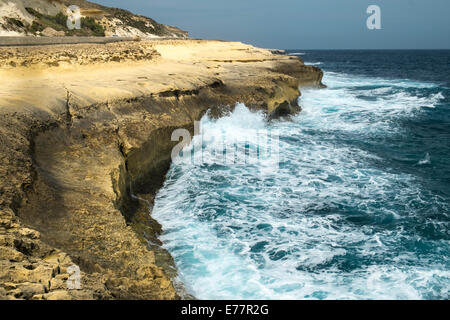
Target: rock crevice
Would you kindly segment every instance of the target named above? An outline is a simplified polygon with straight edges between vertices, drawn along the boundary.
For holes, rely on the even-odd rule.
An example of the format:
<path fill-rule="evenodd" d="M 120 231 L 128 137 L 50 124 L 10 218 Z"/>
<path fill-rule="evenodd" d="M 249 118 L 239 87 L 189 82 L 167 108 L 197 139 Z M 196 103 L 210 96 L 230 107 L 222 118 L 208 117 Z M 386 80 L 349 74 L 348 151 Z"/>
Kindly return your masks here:
<path fill-rule="evenodd" d="M 302 61 L 243 44 L 211 41 L 172 41 L 139 44 L 159 52 L 157 60 L 118 64 L 109 60 L 86 69 L 46 66 L 30 71 L 29 67 L 19 67 L 13 72 L 8 68 L 9 82 L 3 81 L 5 91 L 0 94 L 0 160 L 0 299 L 173 299 L 189 297 L 173 280 L 177 272 L 171 255 L 162 248 L 158 236 L 162 232 L 161 227 L 149 214 L 156 192 L 161 186 L 170 164 L 171 149 L 179 142 L 170 141 L 173 130 L 184 127 L 193 133 L 194 120 L 198 120 L 209 110 L 216 117 L 232 109 L 237 102 L 243 102 L 251 109 L 265 111 L 270 118 L 298 112 L 297 98 L 301 86 L 320 86 L 322 75 L 320 69 L 304 65 Z M 82 287 L 78 290 L 68 290 L 66 282 L 70 276 L 68 268 L 74 265 L 80 266 Z M 254 60 L 247 63 L 223 63 L 224 58 Z M 24 55 L 33 55 L 33 50 L 26 49 Z"/>

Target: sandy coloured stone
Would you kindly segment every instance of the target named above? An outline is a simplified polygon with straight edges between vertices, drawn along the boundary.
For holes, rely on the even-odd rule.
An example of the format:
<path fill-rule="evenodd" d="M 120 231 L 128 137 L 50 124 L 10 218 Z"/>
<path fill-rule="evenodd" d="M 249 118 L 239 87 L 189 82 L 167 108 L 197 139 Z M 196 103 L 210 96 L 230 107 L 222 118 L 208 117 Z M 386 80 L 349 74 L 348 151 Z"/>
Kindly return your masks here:
<path fill-rule="evenodd" d="M 163 229 L 149 214 L 149 208 L 169 166 L 171 150 L 175 143 L 170 138 L 175 127 L 193 130 L 193 120 L 199 120 L 209 109 L 212 116 L 219 117 L 232 109 L 237 102 L 244 102 L 251 110 L 262 110 L 270 118 L 298 112 L 297 100 L 302 86 L 321 86 L 322 70 L 312 66 L 305 66 L 301 60 L 237 42 L 185 40 L 181 41 L 143 41 L 129 44 L 83 45 L 16 48 L 0 48 L 0 71 L 0 159 L 8 159 L 0 164 L 0 299 L 173 299 L 190 296 L 181 292 L 183 286 L 174 287 L 172 279 L 177 275 L 172 257 L 161 247 L 158 238 Z M 81 289 L 69 291 L 63 284 L 80 267 Z M 28 283 L 21 290 L 20 283 Z"/>

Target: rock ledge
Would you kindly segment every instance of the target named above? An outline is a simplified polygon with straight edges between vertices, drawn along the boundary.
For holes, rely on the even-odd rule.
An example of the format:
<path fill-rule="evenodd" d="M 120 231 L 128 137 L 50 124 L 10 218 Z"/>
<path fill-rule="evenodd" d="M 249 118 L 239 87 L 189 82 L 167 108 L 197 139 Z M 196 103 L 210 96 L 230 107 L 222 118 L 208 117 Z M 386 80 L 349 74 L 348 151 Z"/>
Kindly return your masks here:
<path fill-rule="evenodd" d="M 1 82 L 0 107 L 0 299 L 176 299 L 190 297 L 174 286 L 172 279 L 176 274 L 173 259 L 160 245 L 161 226 L 148 214 L 148 206 L 163 181 L 170 164 L 170 152 L 175 143 L 170 141 L 171 132 L 178 127 L 193 130 L 193 123 L 209 109 L 219 117 L 224 109 L 232 109 L 236 102 L 242 102 L 252 109 L 264 110 L 270 118 L 300 111 L 297 102 L 300 86 L 321 86 L 322 71 L 316 67 L 305 66 L 301 60 L 236 42 L 184 40 L 172 41 L 40 47 L 0 48 Z M 72 275 L 69 268 L 75 265 L 81 269 L 81 289 L 72 291 L 67 288 L 67 281 Z"/>

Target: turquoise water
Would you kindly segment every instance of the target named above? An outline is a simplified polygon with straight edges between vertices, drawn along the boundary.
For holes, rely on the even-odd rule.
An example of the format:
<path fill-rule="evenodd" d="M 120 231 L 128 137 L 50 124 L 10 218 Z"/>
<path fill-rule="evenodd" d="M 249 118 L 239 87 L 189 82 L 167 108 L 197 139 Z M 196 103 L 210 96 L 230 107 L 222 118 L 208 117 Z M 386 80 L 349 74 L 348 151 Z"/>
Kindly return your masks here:
<path fill-rule="evenodd" d="M 328 89 L 304 89 L 299 102 L 304 110 L 289 121 L 265 121 L 263 114 L 250 112 L 244 105 L 238 104 L 232 114 L 219 120 L 211 120 L 207 115 L 201 120 L 202 136 L 196 136 L 186 152 L 202 146 L 201 161 L 189 159 L 172 165 L 163 188 L 158 193 L 152 215 L 162 224 L 164 231 L 161 239 L 175 259 L 181 280 L 192 294 L 201 299 L 448 299 L 450 284 L 449 240 L 450 186 L 450 155 L 449 52 L 402 52 L 296 51 L 307 63 L 319 65 L 325 72 L 324 81 Z M 249 156 L 243 148 L 236 148 L 234 163 L 217 162 L 217 150 L 244 137 L 249 145 L 268 143 L 254 139 L 257 132 L 277 132 L 277 158 L 249 163 L 235 160 Z"/>

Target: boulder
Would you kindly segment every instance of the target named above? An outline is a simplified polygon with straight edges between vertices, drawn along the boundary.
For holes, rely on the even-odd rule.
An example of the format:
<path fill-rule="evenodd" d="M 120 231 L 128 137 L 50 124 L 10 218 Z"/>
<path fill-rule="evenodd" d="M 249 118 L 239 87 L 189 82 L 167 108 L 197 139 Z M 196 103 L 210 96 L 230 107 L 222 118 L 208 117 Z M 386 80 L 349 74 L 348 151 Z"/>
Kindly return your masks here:
<path fill-rule="evenodd" d="M 41 33 L 41 35 L 48 37 L 54 37 L 65 36 L 65 32 L 63 31 L 58 31 L 50 27 L 46 27 Z"/>

